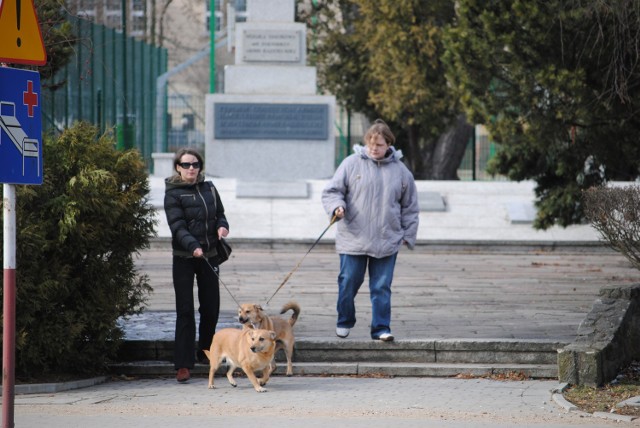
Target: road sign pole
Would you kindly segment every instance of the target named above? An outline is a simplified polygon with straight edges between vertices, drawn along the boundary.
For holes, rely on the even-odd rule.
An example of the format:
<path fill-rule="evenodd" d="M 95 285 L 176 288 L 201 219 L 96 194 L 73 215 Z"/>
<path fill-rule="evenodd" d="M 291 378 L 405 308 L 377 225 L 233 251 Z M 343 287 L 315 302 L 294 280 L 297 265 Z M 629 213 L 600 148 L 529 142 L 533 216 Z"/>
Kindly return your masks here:
<path fill-rule="evenodd" d="M 16 305 L 16 252 L 15 248 L 16 240 L 16 205 L 15 184 L 3 184 L 3 234 L 4 238 L 3 305 L 3 365 L 2 388 L 2 406 L 3 428 L 14 428 L 15 375 L 15 343 L 16 315 L 15 311 Z"/>

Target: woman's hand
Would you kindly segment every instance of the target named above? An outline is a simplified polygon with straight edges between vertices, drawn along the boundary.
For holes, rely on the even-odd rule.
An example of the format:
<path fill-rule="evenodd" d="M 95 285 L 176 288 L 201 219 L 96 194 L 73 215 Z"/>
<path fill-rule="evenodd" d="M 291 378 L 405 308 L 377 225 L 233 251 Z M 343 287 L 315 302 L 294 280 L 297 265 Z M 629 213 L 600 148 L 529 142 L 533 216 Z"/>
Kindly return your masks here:
<path fill-rule="evenodd" d="M 229 230 L 224 227 L 220 227 L 219 229 L 218 227 L 218 239 L 225 237 L 229 234 Z"/>
<path fill-rule="evenodd" d="M 196 248 L 193 252 L 193 257 L 200 258 L 198 257 L 203 257 L 203 252 L 202 248 L 198 247 L 200 248 Z"/>
<path fill-rule="evenodd" d="M 345 210 L 344 207 L 339 207 L 335 209 L 334 214 L 337 218 L 343 218 L 345 214 Z"/>

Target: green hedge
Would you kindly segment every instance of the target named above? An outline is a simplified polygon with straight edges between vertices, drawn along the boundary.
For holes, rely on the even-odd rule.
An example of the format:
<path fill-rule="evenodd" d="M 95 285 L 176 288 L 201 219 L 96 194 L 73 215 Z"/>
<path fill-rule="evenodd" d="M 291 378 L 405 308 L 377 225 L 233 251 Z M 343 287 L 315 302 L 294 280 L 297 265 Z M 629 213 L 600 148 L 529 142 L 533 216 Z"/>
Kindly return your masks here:
<path fill-rule="evenodd" d="M 103 372 L 121 342 L 123 334 L 117 323 L 118 318 L 140 312 L 151 289 L 147 276 L 136 273 L 134 255 L 148 245 L 155 228 L 153 209 L 148 200 L 149 188 L 148 176 L 143 160 L 137 150 L 118 151 L 112 138 L 104 136 L 98 138 L 96 128 L 86 123 L 77 123 L 58 137 L 46 137 L 43 142 L 44 178 L 41 186 L 16 186 L 17 261 L 16 277 L 17 291 L 16 316 L 16 376 L 20 378 L 55 373 L 94 374 Z"/>

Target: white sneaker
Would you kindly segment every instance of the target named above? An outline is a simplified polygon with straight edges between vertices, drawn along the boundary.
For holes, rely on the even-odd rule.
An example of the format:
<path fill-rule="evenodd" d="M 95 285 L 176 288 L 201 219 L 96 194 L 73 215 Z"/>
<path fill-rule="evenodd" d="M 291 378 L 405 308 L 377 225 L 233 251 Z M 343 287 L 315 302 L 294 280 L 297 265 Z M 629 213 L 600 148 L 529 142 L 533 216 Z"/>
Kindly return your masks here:
<path fill-rule="evenodd" d="M 350 331 L 350 329 L 348 328 L 343 328 L 337 327 L 336 330 L 336 335 L 341 338 L 345 338 L 349 335 Z"/>
<path fill-rule="evenodd" d="M 394 336 L 390 333 L 383 333 L 377 338 L 381 341 L 386 341 L 384 342 L 392 341 L 394 340 Z"/>

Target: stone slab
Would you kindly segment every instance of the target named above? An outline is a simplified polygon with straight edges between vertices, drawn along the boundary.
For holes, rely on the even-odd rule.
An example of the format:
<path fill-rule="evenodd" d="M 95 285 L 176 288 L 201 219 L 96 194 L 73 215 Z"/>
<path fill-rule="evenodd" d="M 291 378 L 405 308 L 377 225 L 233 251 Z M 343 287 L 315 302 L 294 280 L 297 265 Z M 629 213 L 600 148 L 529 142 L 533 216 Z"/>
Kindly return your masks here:
<path fill-rule="evenodd" d="M 640 407 L 640 396 L 634 396 L 617 404 L 616 407 L 620 408 L 621 407 L 627 407 L 625 406 L 634 407 Z"/>
<path fill-rule="evenodd" d="M 301 66 L 257 65 L 227 65 L 224 70 L 225 76 L 225 94 L 252 94 L 315 95 L 317 89 L 316 84 L 317 72 L 315 67 Z"/>
<path fill-rule="evenodd" d="M 253 102 L 235 103 L 227 103 L 219 102 L 214 105 L 214 139 L 219 140 L 244 139 L 271 140 L 326 140 L 329 132 L 329 106 L 325 104 L 258 103 Z"/>
<path fill-rule="evenodd" d="M 272 22 L 293 22 L 295 18 L 295 0 L 247 0 L 247 22 L 263 22 L 267 21 Z"/>
<path fill-rule="evenodd" d="M 507 202 L 506 207 L 511 224 L 532 224 L 536 216 L 536 209 L 533 202 Z"/>
<path fill-rule="evenodd" d="M 443 199 L 439 192 L 433 192 L 427 191 L 425 192 L 418 192 L 418 202 L 420 211 L 446 211 L 446 205 Z"/>
<path fill-rule="evenodd" d="M 280 64 L 306 66 L 306 24 L 292 22 L 288 23 L 278 22 L 247 22 L 236 24 L 235 40 L 236 40 L 235 65 L 258 64 Z"/>
<path fill-rule="evenodd" d="M 171 176 L 174 173 L 173 164 L 174 153 L 153 153 L 151 154 L 153 161 L 153 175 L 159 177 L 163 177 L 163 178 Z"/>
<path fill-rule="evenodd" d="M 260 29 L 244 28 L 240 34 L 243 39 L 242 43 L 243 47 L 242 56 L 243 61 L 251 63 L 256 62 L 258 63 L 267 62 L 300 63 L 305 47 L 303 43 L 304 31 L 292 29 L 288 30 L 274 29 Z"/>
<path fill-rule="evenodd" d="M 214 176 L 224 178 L 233 178 L 244 181 L 277 181 L 281 182 L 316 179 L 328 179 L 333 175 L 335 168 L 335 140 L 332 119 L 335 115 L 335 96 L 301 96 L 265 95 L 210 94 L 206 97 L 205 171 Z M 286 140 L 274 139 L 217 139 L 214 132 L 216 128 L 215 105 L 219 103 L 248 103 L 267 104 L 327 105 L 327 138 L 323 140 L 290 139 Z"/>
<path fill-rule="evenodd" d="M 239 181 L 237 183 L 236 193 L 238 198 L 309 198 L 309 188 L 308 183 L 303 181 L 291 182 L 269 182 L 263 181 L 259 182 Z"/>

